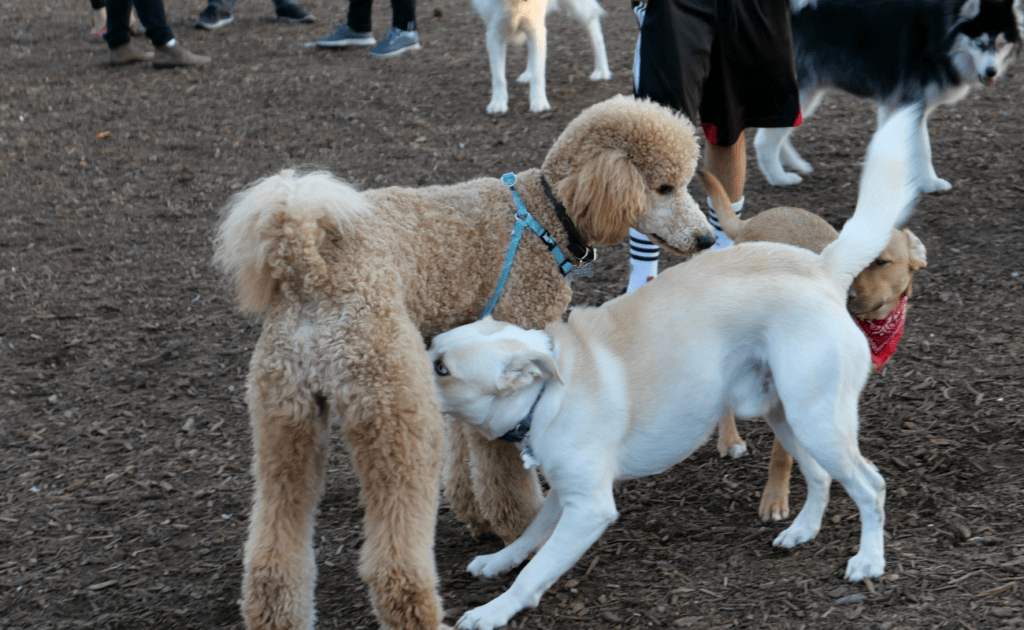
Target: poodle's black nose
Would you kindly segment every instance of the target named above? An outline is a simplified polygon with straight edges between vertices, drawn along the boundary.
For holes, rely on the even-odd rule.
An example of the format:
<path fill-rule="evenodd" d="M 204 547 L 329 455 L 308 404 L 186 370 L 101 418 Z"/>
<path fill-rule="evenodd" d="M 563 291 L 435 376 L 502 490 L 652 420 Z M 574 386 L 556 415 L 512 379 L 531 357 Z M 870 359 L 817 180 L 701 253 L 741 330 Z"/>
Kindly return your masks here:
<path fill-rule="evenodd" d="M 698 249 L 702 250 L 707 249 L 714 245 L 716 241 L 716 238 L 714 234 L 709 235 L 703 235 L 699 236 L 696 243 Z"/>

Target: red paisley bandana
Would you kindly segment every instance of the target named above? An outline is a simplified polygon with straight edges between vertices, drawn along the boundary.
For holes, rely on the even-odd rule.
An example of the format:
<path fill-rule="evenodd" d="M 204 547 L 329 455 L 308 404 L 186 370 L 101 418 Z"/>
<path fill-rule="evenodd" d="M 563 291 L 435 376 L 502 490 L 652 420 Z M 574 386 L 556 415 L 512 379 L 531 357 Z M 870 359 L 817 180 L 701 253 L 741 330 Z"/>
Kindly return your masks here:
<path fill-rule="evenodd" d="M 896 351 L 898 343 L 904 332 L 907 307 L 907 297 L 903 294 L 898 305 L 885 319 L 867 320 L 854 318 L 855 323 L 861 328 L 868 340 L 872 357 L 872 361 L 880 372 L 883 365 L 892 355 Z"/>

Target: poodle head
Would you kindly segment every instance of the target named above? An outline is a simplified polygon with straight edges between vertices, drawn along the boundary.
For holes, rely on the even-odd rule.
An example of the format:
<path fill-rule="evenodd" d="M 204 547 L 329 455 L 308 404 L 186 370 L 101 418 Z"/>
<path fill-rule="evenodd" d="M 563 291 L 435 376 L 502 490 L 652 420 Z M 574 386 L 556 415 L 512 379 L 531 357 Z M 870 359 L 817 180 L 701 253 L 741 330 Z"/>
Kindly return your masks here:
<path fill-rule="evenodd" d="M 610 244 L 622 241 L 631 226 L 648 235 L 656 243 L 682 254 L 688 254 L 714 243 L 713 230 L 686 188 L 696 170 L 699 153 L 694 127 L 686 118 L 648 100 L 618 96 L 588 108 L 567 126 L 549 152 L 542 166 L 542 171 L 567 209 L 568 214 L 586 239 L 599 244 Z"/>

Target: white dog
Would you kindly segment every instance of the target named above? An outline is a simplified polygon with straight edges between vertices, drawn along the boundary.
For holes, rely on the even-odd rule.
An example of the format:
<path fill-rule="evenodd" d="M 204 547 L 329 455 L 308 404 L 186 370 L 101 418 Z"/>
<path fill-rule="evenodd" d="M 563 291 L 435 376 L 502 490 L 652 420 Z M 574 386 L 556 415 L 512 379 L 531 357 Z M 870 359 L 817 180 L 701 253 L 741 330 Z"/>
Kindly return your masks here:
<path fill-rule="evenodd" d="M 906 217 L 920 189 L 907 151 L 921 115 L 915 106 L 897 112 L 871 142 L 856 210 L 838 238 L 820 254 L 787 245 L 756 242 L 704 253 L 669 270 L 644 287 L 596 308 L 575 309 L 567 320 L 532 332 L 487 318 L 434 337 L 429 351 L 444 411 L 479 430 L 488 439 L 520 440 L 524 462 L 541 466 L 550 488 L 540 513 L 518 540 L 495 554 L 477 557 L 468 567 L 473 575 L 490 577 L 514 568 L 537 551 L 506 593 L 461 617 L 458 627 L 467 630 L 488 630 L 505 625 L 519 610 L 537 605 L 542 594 L 584 554 L 617 517 L 612 481 L 660 473 L 688 456 L 704 443 L 726 409 L 746 418 L 765 416 L 777 437 L 796 459 L 808 483 L 807 502 L 793 523 L 772 544 L 788 548 L 815 538 L 820 528 L 833 478 L 839 481 L 859 508 L 862 524 L 859 552 L 847 563 L 846 576 L 851 582 L 884 574 L 883 540 L 885 481 L 858 448 L 858 398 L 867 378 L 870 353 L 864 336 L 846 311 L 847 293 L 855 276 L 885 249 L 894 227 Z"/>
<path fill-rule="evenodd" d="M 546 55 L 546 14 L 561 7 L 586 28 L 593 48 L 595 68 L 589 79 L 594 81 L 611 79 L 600 19 L 606 13 L 595 0 L 473 0 L 473 6 L 487 25 L 486 38 L 492 77 L 492 98 L 486 111 L 491 114 L 502 114 L 508 112 L 508 93 L 506 77 L 506 51 L 509 43 L 522 43 L 525 38 L 528 48 L 527 70 L 516 80 L 521 83 L 530 82 L 530 111 L 536 113 L 552 109 L 546 97 L 545 77 Z"/>

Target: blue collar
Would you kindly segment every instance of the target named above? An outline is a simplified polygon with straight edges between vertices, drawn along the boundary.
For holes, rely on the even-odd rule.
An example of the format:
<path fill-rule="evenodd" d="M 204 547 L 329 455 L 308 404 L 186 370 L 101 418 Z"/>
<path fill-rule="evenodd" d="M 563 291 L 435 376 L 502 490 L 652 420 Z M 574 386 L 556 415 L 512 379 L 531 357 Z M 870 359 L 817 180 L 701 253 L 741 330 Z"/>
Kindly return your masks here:
<path fill-rule="evenodd" d="M 517 443 L 523 440 L 527 435 L 531 427 L 534 412 L 547 386 L 547 380 L 542 385 L 537 397 L 531 407 L 529 412 L 525 418 L 517 423 L 513 428 L 497 439 L 512 443 Z"/>
<path fill-rule="evenodd" d="M 479 318 L 482 319 L 491 313 L 496 305 L 509 275 L 516 251 L 525 228 L 529 227 L 545 244 L 554 257 L 560 271 L 564 277 L 570 275 L 574 267 L 561 250 L 545 228 L 530 214 L 514 187 L 517 179 L 515 173 L 507 173 L 501 177 L 502 182 L 509 186 L 516 208 L 516 218 L 510 243 L 507 251 L 504 265 L 495 291 Z"/>

